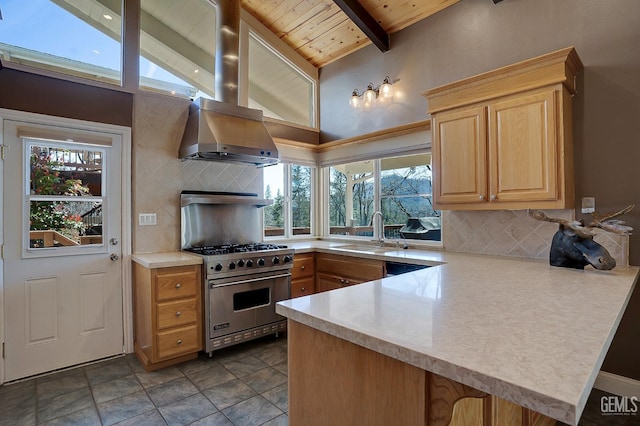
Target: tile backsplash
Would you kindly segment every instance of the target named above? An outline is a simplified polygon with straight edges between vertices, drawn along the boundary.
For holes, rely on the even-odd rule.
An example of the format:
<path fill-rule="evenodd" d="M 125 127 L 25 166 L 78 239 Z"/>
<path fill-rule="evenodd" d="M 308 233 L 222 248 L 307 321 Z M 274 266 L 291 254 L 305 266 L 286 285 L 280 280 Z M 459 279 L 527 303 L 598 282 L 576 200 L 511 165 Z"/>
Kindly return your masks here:
<path fill-rule="evenodd" d="M 443 242 L 445 250 L 457 252 L 548 259 L 553 236 L 558 229 L 558 224 L 538 221 L 529 217 L 526 210 L 500 210 L 498 211 L 443 211 Z M 595 241 L 603 245 L 616 260 L 618 266 L 628 267 L 628 255 L 629 237 L 616 235 L 596 229 Z M 569 220 L 574 220 L 574 210 L 550 210 L 546 212 L 549 216 Z"/>
<path fill-rule="evenodd" d="M 133 253 L 140 253 L 174 251 L 180 249 L 180 214 L 179 195 L 182 190 L 228 191 L 258 193 L 262 193 L 262 170 L 252 165 L 242 165 L 220 162 L 200 161 L 192 160 L 182 161 L 177 157 L 188 112 L 189 101 L 152 94 L 143 94 L 135 95 L 132 153 L 133 179 L 132 185 L 133 243 Z M 141 213 L 157 213 L 157 226 L 139 226 L 137 217 Z"/>

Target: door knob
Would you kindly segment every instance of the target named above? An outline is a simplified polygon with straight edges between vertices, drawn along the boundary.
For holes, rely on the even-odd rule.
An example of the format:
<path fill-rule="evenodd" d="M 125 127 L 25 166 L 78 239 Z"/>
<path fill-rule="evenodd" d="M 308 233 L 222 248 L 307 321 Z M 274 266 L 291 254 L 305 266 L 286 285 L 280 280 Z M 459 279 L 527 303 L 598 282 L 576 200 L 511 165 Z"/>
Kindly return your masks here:
<path fill-rule="evenodd" d="M 119 256 L 117 254 L 113 253 L 110 255 L 110 259 L 113 261 L 115 261 L 119 260 Z"/>

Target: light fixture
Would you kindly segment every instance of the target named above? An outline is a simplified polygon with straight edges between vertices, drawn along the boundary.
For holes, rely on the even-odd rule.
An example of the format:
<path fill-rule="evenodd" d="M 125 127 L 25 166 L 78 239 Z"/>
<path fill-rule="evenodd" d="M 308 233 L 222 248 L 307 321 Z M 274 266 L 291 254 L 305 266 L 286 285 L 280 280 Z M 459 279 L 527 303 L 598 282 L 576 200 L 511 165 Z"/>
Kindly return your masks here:
<path fill-rule="evenodd" d="M 384 78 L 382 85 L 375 87 L 373 83 L 369 83 L 366 90 L 361 95 L 357 88 L 353 90 L 349 103 L 351 107 L 356 109 L 362 107 L 366 109 L 370 108 L 378 102 L 387 103 L 393 99 L 394 90 L 389 76 Z"/>
<path fill-rule="evenodd" d="M 357 89 L 354 89 L 354 90 L 350 99 L 349 103 L 352 108 L 356 108 L 360 107 L 361 101 L 359 93 Z"/>

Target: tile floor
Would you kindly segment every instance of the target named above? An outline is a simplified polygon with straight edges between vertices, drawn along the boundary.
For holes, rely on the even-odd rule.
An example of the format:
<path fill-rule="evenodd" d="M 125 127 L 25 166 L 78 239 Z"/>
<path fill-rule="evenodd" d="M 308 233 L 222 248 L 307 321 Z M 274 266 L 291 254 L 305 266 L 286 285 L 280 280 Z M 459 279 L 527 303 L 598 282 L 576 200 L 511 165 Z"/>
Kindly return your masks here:
<path fill-rule="evenodd" d="M 0 387 L 0 426 L 45 425 L 133 425 L 137 426 L 182 425 L 234 425 L 238 426 L 259 425 L 288 425 L 287 366 L 287 338 L 266 337 L 262 339 L 214 352 L 213 359 L 202 353 L 198 359 L 151 373 L 145 372 L 135 357 L 130 355 L 54 374 Z M 603 416 L 600 410 L 600 398 L 606 393 L 593 389 L 579 425 L 584 426 L 614 425 L 625 426 L 640 425 L 640 412 L 630 416 Z"/>
<path fill-rule="evenodd" d="M 0 387 L 0 425 L 137 425 L 287 425 L 288 398 L 287 391 L 287 355 L 286 338 L 270 336 L 262 339 L 214 352 L 213 359 L 202 353 L 198 359 L 154 372 L 145 372 L 135 356 L 130 355 Z"/>

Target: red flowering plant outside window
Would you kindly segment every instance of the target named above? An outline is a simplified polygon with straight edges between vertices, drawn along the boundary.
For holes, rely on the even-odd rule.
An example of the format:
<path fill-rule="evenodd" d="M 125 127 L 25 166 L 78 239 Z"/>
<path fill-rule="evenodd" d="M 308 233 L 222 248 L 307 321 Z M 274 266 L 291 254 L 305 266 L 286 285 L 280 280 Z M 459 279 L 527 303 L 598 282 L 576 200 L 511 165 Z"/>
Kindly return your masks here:
<path fill-rule="evenodd" d="M 90 195 L 89 189 L 80 179 L 74 178 L 73 173 L 65 167 L 64 162 L 61 158 L 54 158 L 51 153 L 56 152 L 45 147 L 32 146 L 30 158 L 30 191 L 32 195 L 64 197 L 80 197 Z M 55 231 L 72 240 L 77 242 L 84 230 L 84 226 L 81 215 L 76 210 L 77 204 L 85 204 L 72 201 L 54 200 L 30 201 L 30 231 Z M 33 238 L 30 245 L 34 247 L 43 247 L 44 242 Z"/>

